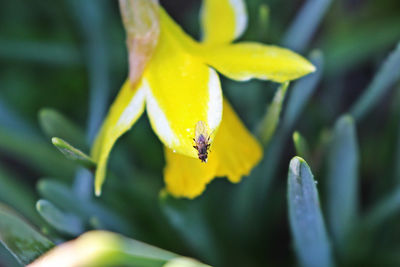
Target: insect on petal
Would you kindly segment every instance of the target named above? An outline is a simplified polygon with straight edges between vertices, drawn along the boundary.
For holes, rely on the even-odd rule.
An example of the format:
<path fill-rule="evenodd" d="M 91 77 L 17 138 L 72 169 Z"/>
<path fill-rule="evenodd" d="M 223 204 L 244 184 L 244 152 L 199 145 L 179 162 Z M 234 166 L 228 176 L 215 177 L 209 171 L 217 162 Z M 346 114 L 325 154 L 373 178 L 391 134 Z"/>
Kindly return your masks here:
<path fill-rule="evenodd" d="M 175 34 L 176 29 L 169 25 L 173 22 L 168 18 L 169 23 L 162 24 L 159 44 L 145 72 L 144 77 L 147 82 L 148 92 L 146 95 L 147 101 L 147 109 L 151 124 L 154 130 L 160 139 L 166 146 L 172 150 L 190 157 L 196 158 L 197 154 L 193 146 L 193 139 L 195 136 L 195 126 L 198 121 L 202 121 L 206 122 L 210 132 L 215 132 L 221 122 L 222 112 L 222 93 L 219 78 L 216 72 L 199 59 L 188 52 L 185 46 L 180 44 L 182 37 L 178 40 Z M 166 19 L 163 14 L 161 20 Z"/>
<path fill-rule="evenodd" d="M 165 148 L 165 156 L 167 164 L 164 170 L 164 178 L 168 192 L 172 194 L 173 196 L 178 197 L 194 198 L 198 196 L 205 190 L 206 186 L 215 176 L 217 165 L 217 160 L 211 154 L 207 163 L 203 163 L 198 159 L 185 156 L 177 153 L 173 153 L 169 148 Z"/>

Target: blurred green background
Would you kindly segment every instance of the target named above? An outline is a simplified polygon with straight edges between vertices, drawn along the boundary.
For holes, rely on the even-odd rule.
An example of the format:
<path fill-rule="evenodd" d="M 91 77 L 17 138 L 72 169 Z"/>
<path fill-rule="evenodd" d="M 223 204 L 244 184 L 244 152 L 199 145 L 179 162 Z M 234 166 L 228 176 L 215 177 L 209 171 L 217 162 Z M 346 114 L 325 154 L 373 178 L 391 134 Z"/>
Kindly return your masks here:
<path fill-rule="evenodd" d="M 310 58 L 320 69 L 317 73 L 291 84 L 283 106 L 280 124 L 270 142 L 265 144 L 265 158 L 249 177 L 236 186 L 223 179 L 214 180 L 202 196 L 192 201 L 174 199 L 159 192 L 163 188 L 162 173 L 164 162 L 162 145 L 151 129 L 147 117 L 143 116 L 130 132 L 123 136 L 110 156 L 109 173 L 101 198 L 93 198 L 91 174 L 62 156 L 51 143 L 51 136 L 60 137 L 87 153 L 107 110 L 127 75 L 127 56 L 124 33 L 117 1 L 97 0 L 26 1 L 15 0 L 0 2 L 0 201 L 16 210 L 57 244 L 73 238 L 89 229 L 108 229 L 182 255 L 192 257 L 215 266 L 312 266 L 301 260 L 301 253 L 294 243 L 289 222 L 287 196 L 287 175 L 290 158 L 299 154 L 307 161 L 315 178 L 335 264 L 341 266 L 400 266 L 400 82 L 400 48 L 396 46 L 400 39 L 400 1 L 392 0 L 303 0 L 246 0 L 249 17 L 248 29 L 240 40 L 251 40 L 288 47 Z M 279 85 L 270 82 L 254 81 L 239 83 L 221 77 L 223 90 L 248 128 L 255 132 Z M 196 38 L 200 37 L 198 17 L 201 0 L 163 0 L 162 4 L 173 18 L 189 33 Z M 44 199 L 67 216 L 67 226 L 49 222 L 49 218 L 37 211 L 38 199 Z M 0 266 L 20 266 L 2 246 L 0 252 Z M 291 137 L 294 130 L 299 131 L 303 142 L 298 141 L 296 150 Z M 353 118 L 345 117 L 336 122 L 343 114 L 350 112 Z"/>

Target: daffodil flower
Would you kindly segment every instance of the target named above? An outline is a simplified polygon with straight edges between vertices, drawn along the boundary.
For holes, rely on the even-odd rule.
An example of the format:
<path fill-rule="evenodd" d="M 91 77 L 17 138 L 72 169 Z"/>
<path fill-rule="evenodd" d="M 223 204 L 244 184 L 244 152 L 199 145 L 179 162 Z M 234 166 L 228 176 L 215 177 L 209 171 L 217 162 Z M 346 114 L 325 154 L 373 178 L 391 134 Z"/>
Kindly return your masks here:
<path fill-rule="evenodd" d="M 92 155 L 97 163 L 95 186 L 95 191 L 98 196 L 105 178 L 107 159 L 114 144 L 121 135 L 128 131 L 146 109 L 152 128 L 165 146 L 165 152 L 167 164 L 164 171 L 166 188 L 173 196 L 193 198 L 201 194 L 209 182 L 215 177 L 226 177 L 232 182 L 239 182 L 242 176 L 247 175 L 262 157 L 262 149 L 259 143 L 243 125 L 226 99 L 223 99 L 219 78 L 216 70 L 232 80 L 244 81 L 254 78 L 279 82 L 286 82 L 300 77 L 314 71 L 314 66 L 301 56 L 286 49 L 252 42 L 238 43 L 231 43 L 245 31 L 247 24 L 247 17 L 243 0 L 204 0 L 201 14 L 201 22 L 203 29 L 203 41 L 200 43 L 194 40 L 177 25 L 161 7 L 159 8 L 160 32 L 158 43 L 144 71 L 140 82 L 133 88 L 127 79 L 112 106 L 93 147 Z M 195 126 L 200 120 L 206 123 L 210 137 L 211 149 L 207 163 L 201 162 L 194 147 Z"/>

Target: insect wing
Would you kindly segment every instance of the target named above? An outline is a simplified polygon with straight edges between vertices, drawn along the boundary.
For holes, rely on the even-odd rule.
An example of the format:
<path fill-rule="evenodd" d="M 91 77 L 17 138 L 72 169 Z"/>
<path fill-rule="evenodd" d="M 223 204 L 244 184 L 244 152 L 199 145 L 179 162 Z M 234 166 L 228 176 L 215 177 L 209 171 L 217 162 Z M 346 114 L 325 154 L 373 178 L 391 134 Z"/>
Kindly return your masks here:
<path fill-rule="evenodd" d="M 195 127 L 195 138 L 197 141 L 202 134 L 204 136 L 202 137 L 206 139 L 208 138 L 207 129 L 206 123 L 203 121 L 198 121 Z"/>

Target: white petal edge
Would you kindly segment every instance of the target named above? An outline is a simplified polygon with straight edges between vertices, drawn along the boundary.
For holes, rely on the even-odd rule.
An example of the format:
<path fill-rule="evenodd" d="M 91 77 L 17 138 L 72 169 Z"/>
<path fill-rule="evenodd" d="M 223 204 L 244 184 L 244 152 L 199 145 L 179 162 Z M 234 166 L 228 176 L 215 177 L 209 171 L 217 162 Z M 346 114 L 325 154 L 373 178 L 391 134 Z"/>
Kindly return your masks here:
<path fill-rule="evenodd" d="M 223 105 L 222 100 L 222 92 L 219 77 L 215 70 L 209 67 L 209 77 L 208 86 L 209 98 L 207 116 L 207 123 L 212 133 L 218 127 L 221 122 L 222 118 L 222 109 Z"/>
<path fill-rule="evenodd" d="M 129 125 L 134 120 L 142 113 L 145 97 L 145 92 L 146 88 L 142 88 L 143 84 L 138 90 L 134 96 L 130 101 L 128 105 L 124 110 L 119 119 L 117 123 L 117 127 L 124 127 L 125 125 Z"/>
<path fill-rule="evenodd" d="M 229 0 L 235 14 L 235 39 L 239 37 L 246 30 L 248 21 L 247 13 L 246 11 L 246 7 L 243 1 L 244 0 Z"/>
<path fill-rule="evenodd" d="M 152 93 L 149 85 L 147 81 L 143 78 L 143 87 L 146 93 L 146 109 L 152 126 L 159 137 L 168 147 L 172 147 L 180 144 L 180 142 L 170 126 L 167 118 Z"/>

